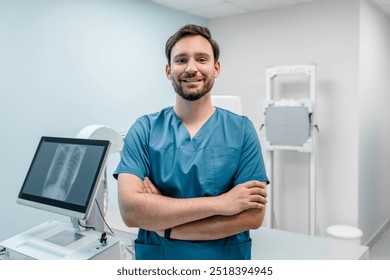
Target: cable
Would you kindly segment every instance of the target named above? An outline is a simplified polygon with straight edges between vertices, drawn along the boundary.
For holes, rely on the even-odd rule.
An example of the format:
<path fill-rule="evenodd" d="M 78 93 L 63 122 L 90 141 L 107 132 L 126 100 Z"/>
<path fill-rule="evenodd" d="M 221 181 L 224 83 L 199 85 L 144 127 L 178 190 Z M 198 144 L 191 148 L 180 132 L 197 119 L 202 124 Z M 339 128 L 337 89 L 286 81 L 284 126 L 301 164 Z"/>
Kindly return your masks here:
<path fill-rule="evenodd" d="M 111 233 L 111 234 L 115 235 L 113 231 L 108 224 L 105 219 L 98 202 L 96 198 L 95 197 L 95 202 L 99 211 L 101 217 L 103 221 Z M 88 230 L 88 229 L 96 231 L 95 230 L 97 229 L 93 226 L 88 225 L 84 224 L 86 225 L 81 224 L 80 220 L 78 220 L 78 224 L 79 226 Z"/>
<path fill-rule="evenodd" d="M 104 216 L 102 212 L 99 204 L 96 198 L 95 197 L 95 202 L 97 206 L 101 217 L 107 227 L 111 233 L 112 236 L 116 237 L 116 235 L 115 233 L 108 224 L 104 217 Z M 135 252 L 133 247 L 126 244 L 127 243 L 122 242 L 124 245 L 126 250 L 132 257 L 133 259 L 135 256 Z"/>
<path fill-rule="evenodd" d="M 95 202 L 98 209 L 100 215 L 105 225 L 106 225 L 110 232 L 110 236 L 111 235 L 115 237 L 116 237 L 116 235 L 115 233 L 108 224 L 105 218 L 98 202 L 96 198 L 95 197 Z M 133 247 L 126 244 L 127 243 L 122 242 L 124 245 L 127 252 L 134 258 L 135 254 L 134 249 Z M 80 224 L 80 221 L 78 221 L 80 226 L 87 228 L 90 228 L 94 230 L 96 229 L 94 227 L 85 225 L 85 226 Z"/>
<path fill-rule="evenodd" d="M 101 217 L 104 223 L 107 227 L 111 233 L 115 235 L 115 234 L 108 224 L 106 220 L 105 219 L 100 207 L 98 202 L 96 198 L 95 197 L 95 202 L 97 206 Z"/>
<path fill-rule="evenodd" d="M 96 230 L 95 227 L 87 225 L 85 225 L 81 224 L 80 220 L 78 220 L 78 224 L 79 226 L 84 228 L 87 229 L 91 229 L 95 231 Z"/>

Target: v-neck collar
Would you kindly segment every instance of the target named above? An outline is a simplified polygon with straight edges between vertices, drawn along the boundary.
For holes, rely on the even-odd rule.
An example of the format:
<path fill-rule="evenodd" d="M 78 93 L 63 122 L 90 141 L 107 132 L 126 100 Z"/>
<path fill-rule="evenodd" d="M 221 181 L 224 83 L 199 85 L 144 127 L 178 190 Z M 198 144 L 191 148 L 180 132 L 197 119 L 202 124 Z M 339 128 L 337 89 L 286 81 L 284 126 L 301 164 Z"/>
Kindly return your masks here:
<path fill-rule="evenodd" d="M 191 137 L 190 133 L 187 128 L 175 112 L 173 106 L 171 109 L 178 122 L 180 123 L 180 127 L 184 130 L 189 140 L 189 142 L 196 142 L 203 132 L 207 127 L 211 119 L 215 118 L 215 117 L 217 114 L 218 108 L 214 106 L 215 108 L 215 110 L 214 111 L 206 121 L 199 129 L 194 135 L 195 136 Z"/>

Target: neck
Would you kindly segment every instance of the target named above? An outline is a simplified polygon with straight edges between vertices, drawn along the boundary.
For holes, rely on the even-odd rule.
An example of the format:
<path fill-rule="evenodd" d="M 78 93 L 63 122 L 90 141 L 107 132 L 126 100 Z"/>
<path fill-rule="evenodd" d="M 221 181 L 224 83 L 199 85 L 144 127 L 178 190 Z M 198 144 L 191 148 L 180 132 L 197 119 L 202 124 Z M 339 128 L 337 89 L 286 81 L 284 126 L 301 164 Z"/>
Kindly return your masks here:
<path fill-rule="evenodd" d="M 176 95 L 176 103 L 174 107 L 174 110 L 177 115 L 184 124 L 193 125 L 199 123 L 203 123 L 214 113 L 215 109 L 211 102 L 211 92 L 201 98 L 195 101 L 189 101 L 184 99 L 178 95 Z"/>

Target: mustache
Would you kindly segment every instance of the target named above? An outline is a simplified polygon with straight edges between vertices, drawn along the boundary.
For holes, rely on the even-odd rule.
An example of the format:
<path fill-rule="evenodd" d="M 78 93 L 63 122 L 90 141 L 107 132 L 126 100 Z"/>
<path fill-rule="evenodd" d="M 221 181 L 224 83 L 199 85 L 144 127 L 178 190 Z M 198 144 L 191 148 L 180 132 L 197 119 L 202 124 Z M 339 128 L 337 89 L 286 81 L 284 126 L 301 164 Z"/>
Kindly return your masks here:
<path fill-rule="evenodd" d="M 180 78 L 182 79 L 187 79 L 197 77 L 197 73 L 185 73 L 187 74 L 183 74 L 185 75 Z M 202 75 L 198 78 L 203 78 L 203 75 Z"/>

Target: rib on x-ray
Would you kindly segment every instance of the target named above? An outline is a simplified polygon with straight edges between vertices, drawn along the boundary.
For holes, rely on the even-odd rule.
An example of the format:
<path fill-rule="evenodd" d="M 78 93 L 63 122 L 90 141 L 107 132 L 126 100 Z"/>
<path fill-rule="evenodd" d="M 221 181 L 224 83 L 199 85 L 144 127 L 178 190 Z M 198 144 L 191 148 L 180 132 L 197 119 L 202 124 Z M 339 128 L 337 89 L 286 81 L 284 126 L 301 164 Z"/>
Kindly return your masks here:
<path fill-rule="evenodd" d="M 48 172 L 42 193 L 42 195 L 46 197 L 65 201 L 74 183 L 78 173 L 83 158 L 85 154 L 86 148 L 85 146 L 68 144 L 60 144 L 57 148 Z"/>

